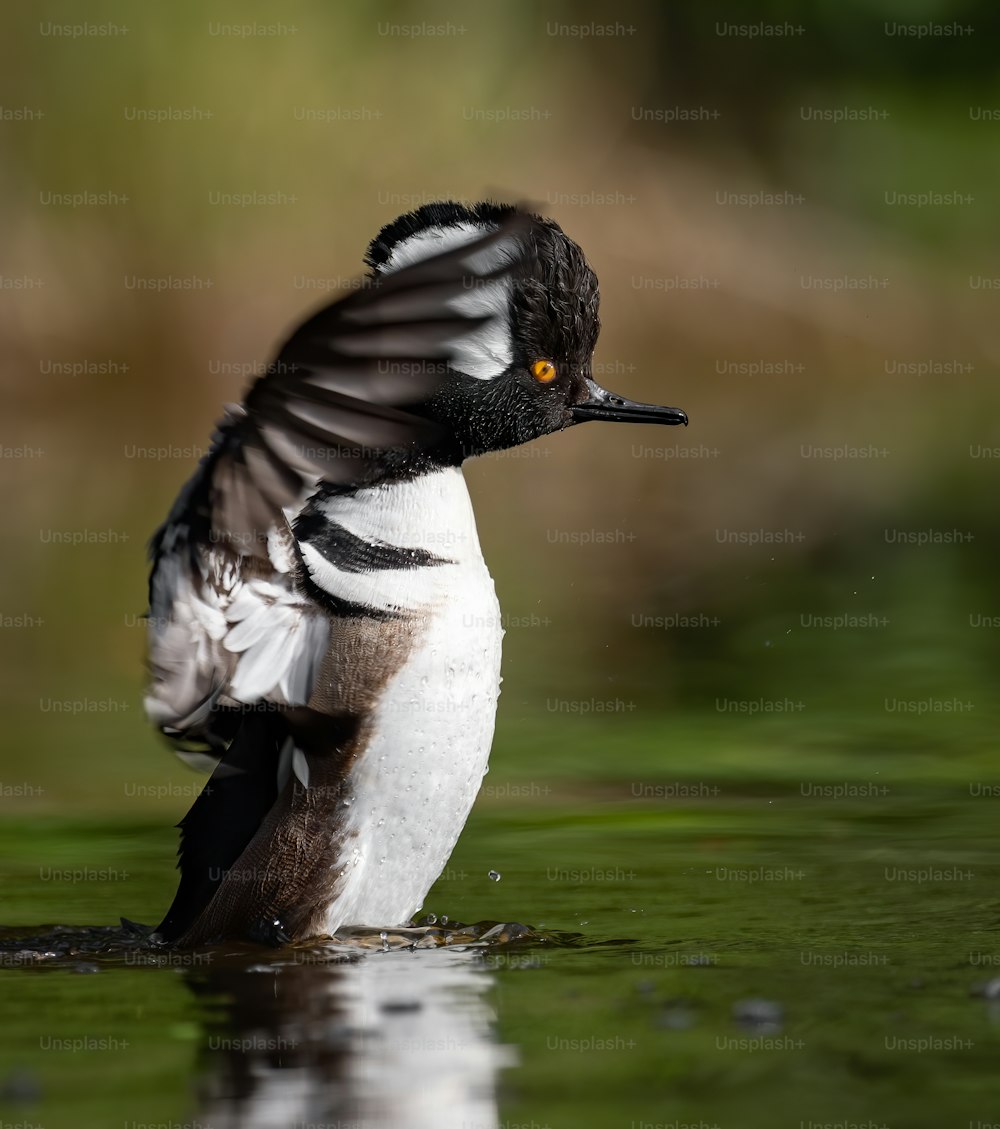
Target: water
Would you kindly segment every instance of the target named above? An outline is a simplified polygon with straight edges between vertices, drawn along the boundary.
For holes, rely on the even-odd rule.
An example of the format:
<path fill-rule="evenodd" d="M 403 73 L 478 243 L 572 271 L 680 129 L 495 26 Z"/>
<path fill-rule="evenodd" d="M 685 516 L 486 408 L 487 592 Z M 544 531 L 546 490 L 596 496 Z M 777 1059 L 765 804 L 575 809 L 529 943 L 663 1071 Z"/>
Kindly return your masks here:
<path fill-rule="evenodd" d="M 389 930 L 361 949 L 322 943 L 274 952 L 235 944 L 188 954 L 90 951 L 36 962 L 19 955 L 13 933 L 38 932 L 41 922 L 116 924 L 118 914 L 152 923 L 172 895 L 172 834 L 161 823 L 99 826 L 40 820 L 11 822 L 1 832 L 7 929 L 0 958 L 0 1122 L 51 1127 L 162 1124 L 229 1126 L 400 1125 L 407 1129 L 494 1126 L 795 1126 L 836 1122 L 910 1127 L 992 1123 L 997 1117 L 1000 1004 L 982 995 L 1000 969 L 994 809 L 945 788 L 895 789 L 890 795 L 841 800 L 807 797 L 784 790 L 724 793 L 681 803 L 481 807 L 424 910 L 454 921 L 516 922 L 532 927 L 425 949 Z"/>

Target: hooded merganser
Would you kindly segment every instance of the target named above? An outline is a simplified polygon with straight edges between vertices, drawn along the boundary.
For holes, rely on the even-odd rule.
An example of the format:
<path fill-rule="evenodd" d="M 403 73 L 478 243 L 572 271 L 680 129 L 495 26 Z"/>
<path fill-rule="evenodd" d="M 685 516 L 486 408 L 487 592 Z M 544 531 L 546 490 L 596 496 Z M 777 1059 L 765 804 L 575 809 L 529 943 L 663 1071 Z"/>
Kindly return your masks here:
<path fill-rule="evenodd" d="M 190 761 L 215 765 L 210 781 L 180 824 L 179 889 L 158 931 L 167 942 L 189 945 L 239 937 L 272 944 L 332 933 L 344 925 L 393 926 L 410 920 L 449 858 L 486 772 L 498 696 L 501 628 L 493 582 L 483 560 L 461 466 L 465 458 L 517 445 L 586 420 L 686 424 L 683 411 L 630 401 L 601 388 L 590 375 L 599 326 L 597 280 L 579 247 L 552 221 L 507 205 L 442 203 L 423 206 L 385 226 L 368 248 L 366 285 L 317 312 L 294 332 L 240 406 L 229 406 L 204 458 L 151 543 L 148 716 Z"/>

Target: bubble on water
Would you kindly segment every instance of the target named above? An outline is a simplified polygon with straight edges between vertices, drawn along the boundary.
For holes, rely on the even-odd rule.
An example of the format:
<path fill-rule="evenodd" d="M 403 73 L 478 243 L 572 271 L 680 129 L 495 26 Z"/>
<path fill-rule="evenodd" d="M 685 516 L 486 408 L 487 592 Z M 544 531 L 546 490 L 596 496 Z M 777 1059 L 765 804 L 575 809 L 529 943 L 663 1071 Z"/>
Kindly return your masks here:
<path fill-rule="evenodd" d="M 489 879 L 495 882 L 500 882 L 502 875 L 495 870 L 489 870 L 488 875 Z"/>
<path fill-rule="evenodd" d="M 669 1030 L 685 1030 L 693 1026 L 696 1018 L 691 1008 L 682 1000 L 668 1001 L 667 1005 L 656 1020 L 656 1026 Z"/>
<path fill-rule="evenodd" d="M 381 827 L 385 825 L 385 821 L 386 823 L 384 816 L 377 821 L 377 827 Z"/>
<path fill-rule="evenodd" d="M 444 914 L 440 916 L 440 924 L 444 925 L 448 924 L 449 919 L 448 915 Z"/>
<path fill-rule="evenodd" d="M 744 1028 L 767 1034 L 775 1033 L 781 1030 L 784 1017 L 784 1010 L 781 1004 L 775 1001 L 761 998 L 752 998 L 738 1001 L 732 1005 L 732 1018 L 739 1025 Z"/>
<path fill-rule="evenodd" d="M 438 919 L 436 914 L 430 913 L 426 916 L 427 924 L 432 926 L 437 924 Z"/>
<path fill-rule="evenodd" d="M 981 997 L 992 1001 L 1000 999 L 1000 978 L 994 978 L 986 982 L 974 985 L 970 991 L 972 995 Z"/>

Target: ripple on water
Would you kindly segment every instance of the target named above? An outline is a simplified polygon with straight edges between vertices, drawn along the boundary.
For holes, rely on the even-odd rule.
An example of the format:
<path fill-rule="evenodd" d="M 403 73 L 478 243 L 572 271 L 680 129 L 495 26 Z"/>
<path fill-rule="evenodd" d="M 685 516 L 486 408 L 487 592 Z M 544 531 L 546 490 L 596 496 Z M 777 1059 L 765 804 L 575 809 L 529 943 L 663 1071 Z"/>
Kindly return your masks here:
<path fill-rule="evenodd" d="M 31 969 L 54 968 L 92 973 L 123 965 L 132 967 L 193 966 L 206 959 L 260 959 L 262 952 L 270 955 L 269 967 L 286 961 L 323 963 L 357 959 L 366 954 L 391 951 L 473 947 L 487 951 L 513 945 L 525 949 L 537 946 L 571 948 L 630 942 L 604 942 L 575 933 L 545 931 L 515 922 L 482 921 L 471 924 L 449 922 L 447 915 L 428 914 L 409 926 L 391 928 L 363 927 L 344 928 L 332 937 L 296 943 L 271 950 L 250 943 L 230 942 L 187 950 L 175 949 L 160 942 L 151 927 L 124 920 L 120 926 L 63 926 L 0 928 L 0 967 Z"/>

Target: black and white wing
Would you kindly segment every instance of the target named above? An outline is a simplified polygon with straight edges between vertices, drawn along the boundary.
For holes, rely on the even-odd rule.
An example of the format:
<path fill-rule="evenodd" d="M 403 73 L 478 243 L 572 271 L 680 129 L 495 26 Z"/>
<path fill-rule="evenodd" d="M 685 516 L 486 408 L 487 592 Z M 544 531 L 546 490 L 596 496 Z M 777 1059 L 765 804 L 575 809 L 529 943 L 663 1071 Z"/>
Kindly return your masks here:
<path fill-rule="evenodd" d="M 329 619 L 296 584 L 296 552 L 290 524 L 321 481 L 350 485 L 369 482 L 389 450 L 411 451 L 435 442 L 437 427 L 411 410 L 435 392 L 458 349 L 498 315 L 493 284 L 509 276 L 520 259 L 528 216 L 515 212 L 484 236 L 372 279 L 371 284 L 320 310 L 295 331 L 240 406 L 229 406 L 211 447 L 151 543 L 148 716 L 192 759 L 208 768 L 234 734 L 235 716 L 254 703 L 295 706 L 306 702 L 328 647 Z"/>

